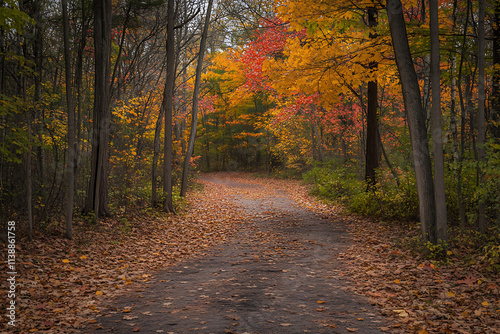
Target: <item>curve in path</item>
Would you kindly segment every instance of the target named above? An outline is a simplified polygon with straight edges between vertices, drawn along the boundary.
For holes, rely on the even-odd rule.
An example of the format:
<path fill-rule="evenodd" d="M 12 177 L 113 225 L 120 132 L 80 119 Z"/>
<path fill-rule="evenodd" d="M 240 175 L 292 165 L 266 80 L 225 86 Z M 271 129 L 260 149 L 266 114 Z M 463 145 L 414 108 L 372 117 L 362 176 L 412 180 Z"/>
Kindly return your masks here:
<path fill-rule="evenodd" d="M 112 302 L 109 313 L 99 319 L 101 329 L 94 332 L 130 333 L 135 331 L 145 333 L 325 333 L 381 333 L 385 322 L 379 312 L 362 297 L 343 290 L 350 282 L 342 274 L 343 265 L 338 256 L 349 244 L 348 235 L 340 221 L 325 220 L 299 207 L 283 192 L 275 191 L 272 195 L 262 186 L 211 175 L 204 182 L 214 182 L 228 187 L 228 196 L 250 217 L 240 227 L 229 242 L 211 249 L 206 255 L 191 258 L 156 274 L 154 279 L 146 286 Z"/>

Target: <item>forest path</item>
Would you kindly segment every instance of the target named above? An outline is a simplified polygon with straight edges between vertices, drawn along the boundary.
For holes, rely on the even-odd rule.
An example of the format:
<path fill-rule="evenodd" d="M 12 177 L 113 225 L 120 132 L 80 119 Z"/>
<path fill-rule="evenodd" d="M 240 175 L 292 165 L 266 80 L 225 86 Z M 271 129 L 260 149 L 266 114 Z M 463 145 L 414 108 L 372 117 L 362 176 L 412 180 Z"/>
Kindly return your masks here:
<path fill-rule="evenodd" d="M 286 190 L 275 186 L 272 181 L 255 181 L 240 174 L 204 174 L 202 183 L 223 187 L 225 199 L 237 206 L 244 218 L 230 240 L 209 249 L 206 254 L 191 257 L 155 274 L 153 278 L 143 286 L 110 302 L 108 310 L 96 321 L 101 325 L 94 332 L 130 333 L 134 332 L 183 334 L 188 333 L 382 333 L 381 327 L 385 325 L 379 311 L 362 297 L 344 289 L 351 283 L 341 274 L 345 268 L 341 255 L 351 243 L 348 235 L 340 217 L 332 219 L 319 216 L 297 204 Z M 222 198 L 211 198 L 212 202 Z"/>

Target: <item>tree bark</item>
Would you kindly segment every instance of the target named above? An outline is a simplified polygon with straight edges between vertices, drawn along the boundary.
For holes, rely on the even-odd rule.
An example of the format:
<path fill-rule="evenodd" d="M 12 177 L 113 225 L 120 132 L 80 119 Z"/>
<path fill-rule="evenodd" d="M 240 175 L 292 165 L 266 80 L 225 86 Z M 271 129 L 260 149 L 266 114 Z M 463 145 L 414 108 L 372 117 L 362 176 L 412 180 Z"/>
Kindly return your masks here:
<path fill-rule="evenodd" d="M 68 239 L 72 239 L 72 226 L 74 201 L 75 179 L 75 171 L 76 163 L 75 158 L 76 154 L 75 141 L 75 110 L 73 100 L 71 67 L 70 60 L 69 31 L 69 27 L 67 7 L 67 0 L 62 0 L 63 27 L 64 49 L 65 74 L 66 86 L 66 96 L 68 119 L 68 124 L 67 137 L 68 141 L 67 164 L 67 175 L 68 189 L 66 208 L 66 236 Z"/>
<path fill-rule="evenodd" d="M 378 84 L 376 80 L 368 81 L 367 121 L 366 144 L 365 179 L 368 185 L 368 190 L 373 188 L 376 183 L 376 169 L 379 165 L 378 152 L 378 117 L 377 113 L 378 97 L 377 89 Z M 368 10 L 368 17 L 369 27 L 373 28 L 377 26 L 377 18 L 378 12 L 376 8 L 370 7 Z M 369 71 L 375 71 L 378 66 L 377 62 L 371 62 L 369 65 Z M 370 33 L 370 38 L 372 39 L 376 38 L 376 33 Z"/>
<path fill-rule="evenodd" d="M 78 163 L 81 151 L 81 147 L 79 144 L 82 140 L 82 118 L 83 110 L 81 89 L 82 91 L 83 77 L 83 57 L 85 48 L 87 44 L 87 29 L 88 25 L 87 12 L 85 9 L 85 0 L 81 0 L 80 6 L 82 12 L 80 38 L 76 60 L 75 77 L 75 86 L 76 90 L 75 94 L 76 98 L 75 111 L 77 116 L 76 120 L 76 145 L 75 160 L 77 164 L 75 167 L 75 182 L 77 182 L 79 169 L 78 167 Z M 80 207 L 84 207 L 84 203 L 82 203 Z M 77 201 L 80 200 L 77 196 Z M 81 200 L 85 200 L 83 197 Z"/>
<path fill-rule="evenodd" d="M 442 133 L 441 118 L 441 103 L 440 80 L 440 60 L 439 39 L 438 0 L 429 0 L 430 24 L 431 46 L 431 82 L 432 96 L 431 115 L 433 132 L 432 133 L 434 158 L 434 191 L 436 206 L 436 237 L 438 241 L 447 242 L 448 236 L 446 202 L 444 175 L 444 159 Z"/>
<path fill-rule="evenodd" d="M 89 185 L 89 190 L 87 194 L 86 211 L 93 211 L 96 222 L 100 216 L 105 216 L 109 215 L 108 204 L 108 181 L 107 176 L 109 140 L 110 112 L 109 108 L 110 98 L 110 86 L 109 82 L 110 78 L 111 62 L 111 27 L 112 9 L 111 0 L 94 0 L 94 33 L 95 55 L 95 85 L 93 119 L 92 154 L 92 158 L 91 173 Z"/>
<path fill-rule="evenodd" d="M 27 114 L 27 130 L 28 150 L 26 154 L 26 176 L 27 196 L 26 200 L 28 221 L 28 240 L 31 241 L 33 236 L 33 189 L 32 166 L 32 154 L 31 135 L 32 119 L 31 110 L 28 109 Z M 22 93 L 24 102 L 28 101 L 27 100 L 26 91 L 26 79 L 23 74 L 22 81 Z"/>
<path fill-rule="evenodd" d="M 492 21 L 494 22 L 493 27 L 493 65 L 492 86 L 492 90 L 490 114 L 490 118 L 493 122 L 489 122 L 491 134 L 500 143 L 500 1 L 495 1 L 494 10 Z"/>
<path fill-rule="evenodd" d="M 165 121 L 164 136 L 164 158 L 163 181 L 163 189 L 165 197 L 163 208 L 166 212 L 175 212 L 173 207 L 172 196 L 173 187 L 172 182 L 172 127 L 173 105 L 173 99 L 175 79 L 175 62 L 176 58 L 175 51 L 175 38 L 174 34 L 175 16 L 175 0 L 168 0 L 167 7 L 167 61 L 166 88 L 164 94 L 165 106 L 164 123 Z"/>
<path fill-rule="evenodd" d="M 401 1 L 399 0 L 387 0 L 387 10 L 393 47 L 395 52 L 396 61 L 401 81 L 404 103 L 408 116 L 408 121 L 414 162 L 419 203 L 419 209 L 422 235 L 424 242 L 429 241 L 433 243 L 437 242 L 435 231 L 435 218 L 436 214 L 431 162 L 429 151 L 425 120 L 425 115 L 422 109 L 420 90 L 410 51 Z"/>
<path fill-rule="evenodd" d="M 184 161 L 184 166 L 182 174 L 181 187 L 180 196 L 184 197 L 186 195 L 190 162 L 194 149 L 194 144 L 196 136 L 199 92 L 201 81 L 201 72 L 202 72 L 204 56 L 206 47 L 206 43 L 211 16 L 213 0 L 209 0 L 208 5 L 204 26 L 201 38 L 196 72 L 195 83 L 193 94 L 192 116 L 191 131 L 186 154 Z"/>
<path fill-rule="evenodd" d="M 154 143 L 154 148 L 152 168 L 152 208 L 156 207 L 158 204 L 158 193 L 157 189 L 158 181 L 158 162 L 160 154 L 160 144 L 162 125 L 162 121 L 164 118 L 165 104 L 166 102 L 164 97 L 160 110 L 157 121 L 156 120 Z M 166 91 L 166 83 L 164 89 Z"/>
<path fill-rule="evenodd" d="M 479 0 L 478 27 L 478 95 L 478 152 L 479 168 L 478 166 L 479 187 L 480 189 L 484 181 L 484 173 L 482 172 L 483 168 L 481 164 L 485 162 L 485 144 L 486 139 L 485 130 L 485 51 L 485 11 L 486 7 L 485 0 Z M 485 234 L 486 232 L 486 228 L 485 205 L 483 196 L 479 196 L 478 205 L 478 228 L 479 232 Z"/>
<path fill-rule="evenodd" d="M 460 225 L 461 229 L 465 229 L 467 220 L 466 217 L 465 207 L 462 192 L 462 171 L 463 167 L 462 162 L 465 150 L 465 128 L 466 110 L 462 86 L 462 77 L 466 48 L 466 41 L 468 26 L 471 5 L 469 0 L 467 0 L 467 4 L 466 17 L 463 30 L 463 34 L 460 62 L 458 72 L 458 83 L 457 85 L 458 89 L 461 112 L 460 146 L 459 163 L 457 174 L 457 193 L 459 209 Z"/>

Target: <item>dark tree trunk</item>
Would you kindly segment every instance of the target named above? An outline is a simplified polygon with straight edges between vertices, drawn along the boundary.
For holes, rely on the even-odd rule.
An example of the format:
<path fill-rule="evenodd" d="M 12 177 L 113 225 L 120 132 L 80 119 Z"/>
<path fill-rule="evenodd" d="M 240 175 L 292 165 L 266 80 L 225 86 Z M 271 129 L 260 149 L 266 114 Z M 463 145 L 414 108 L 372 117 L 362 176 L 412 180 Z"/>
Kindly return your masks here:
<path fill-rule="evenodd" d="M 448 242 L 448 237 L 446 202 L 444 175 L 444 159 L 442 133 L 441 120 L 441 104 L 440 81 L 440 64 L 438 18 L 438 4 L 437 0 L 429 0 L 431 46 L 431 78 L 432 100 L 431 110 L 433 147 L 434 155 L 434 190 L 436 206 L 436 237 L 438 241 Z"/>
<path fill-rule="evenodd" d="M 495 137 L 497 141 L 500 141 L 500 1 L 495 1 L 494 13 L 492 21 L 494 22 L 493 27 L 493 65 L 494 70 L 492 78 L 492 92 L 491 101 L 490 116 L 491 122 L 489 122 L 491 133 Z"/>
<path fill-rule="evenodd" d="M 167 61 L 166 88 L 164 94 L 165 106 L 164 123 L 165 121 L 164 138 L 164 158 L 163 181 L 163 190 L 165 197 L 163 208 L 166 212 L 175 212 L 173 205 L 172 198 L 173 185 L 172 184 L 172 130 L 173 104 L 173 99 L 175 80 L 175 62 L 176 58 L 175 51 L 175 37 L 174 33 L 175 17 L 175 0 L 168 0 L 167 9 Z"/>
<path fill-rule="evenodd" d="M 86 211 L 93 211 L 96 220 L 101 216 L 105 216 L 109 215 L 108 204 L 108 162 L 110 114 L 109 106 L 110 102 L 110 85 L 111 55 L 111 27 L 112 9 L 111 0 L 94 0 L 94 32 L 95 54 L 95 85 L 93 119 L 92 156 L 91 172 L 86 204 Z"/>
<path fill-rule="evenodd" d="M 478 111 L 477 119 L 478 125 L 478 158 L 479 162 L 485 162 L 485 146 L 486 142 L 485 125 L 485 55 L 486 51 L 485 42 L 485 17 L 486 5 L 485 0 L 479 0 L 478 29 L 478 39 L 477 43 L 478 47 Z M 485 204 L 484 199 L 480 195 L 478 206 L 478 228 L 479 232 L 485 234 L 486 230 Z M 484 176 L 481 164 L 478 168 L 479 187 L 482 185 Z"/>
<path fill-rule="evenodd" d="M 467 6 L 466 17 L 464 25 L 463 32 L 462 46 L 460 54 L 460 63 L 458 71 L 458 89 L 461 112 L 461 133 L 460 140 L 459 167 L 457 173 L 457 193 L 459 209 L 460 225 L 461 229 L 465 229 L 466 223 L 466 217 L 465 206 L 462 193 L 462 168 L 463 170 L 462 160 L 464 156 L 465 148 L 465 136 L 466 110 L 462 86 L 462 77 L 464 61 L 466 56 L 465 54 L 466 50 L 466 41 L 468 26 L 471 5 L 469 0 L 467 0 Z"/>
<path fill-rule="evenodd" d="M 156 124 L 155 130 L 154 145 L 153 161 L 152 166 L 152 207 L 156 207 L 158 204 L 158 193 L 157 189 L 158 181 L 158 164 L 160 153 L 160 143 L 162 126 L 162 122 L 164 115 L 164 103 L 162 103 Z"/>
<path fill-rule="evenodd" d="M 367 91 L 368 99 L 367 116 L 366 147 L 365 178 L 368 185 L 368 189 L 371 189 L 376 183 L 376 169 L 379 165 L 378 150 L 378 120 L 377 109 L 378 105 L 377 92 L 377 81 L 370 81 L 368 84 L 368 93 Z M 377 19 L 378 11 L 374 8 L 368 8 L 369 28 L 374 28 L 378 24 Z M 370 62 L 369 67 L 370 71 L 375 71 L 378 66 L 378 62 Z M 370 38 L 376 38 L 376 33 L 370 33 Z"/>
<path fill-rule="evenodd" d="M 435 231 L 435 219 L 436 213 L 434 197 L 434 192 L 431 161 L 429 152 L 427 134 L 425 120 L 425 115 L 422 109 L 420 90 L 410 51 L 401 1 L 399 0 L 387 0 L 387 10 L 393 46 L 395 51 L 396 61 L 401 81 L 404 103 L 407 114 L 415 168 L 417 188 L 419 201 L 419 207 L 422 235 L 424 241 L 437 242 Z"/>
<path fill-rule="evenodd" d="M 71 65 L 70 61 L 71 57 L 69 41 L 69 23 L 67 9 L 67 0 L 62 0 L 63 27 L 64 45 L 65 76 L 66 84 L 66 96 L 68 120 L 68 124 L 67 137 L 68 141 L 67 164 L 67 175 L 68 189 L 66 207 L 66 236 L 68 239 L 72 239 L 72 225 L 74 201 L 75 179 L 75 173 L 76 163 L 75 159 L 76 155 L 75 136 L 75 111 L 72 94 L 72 80 Z"/>

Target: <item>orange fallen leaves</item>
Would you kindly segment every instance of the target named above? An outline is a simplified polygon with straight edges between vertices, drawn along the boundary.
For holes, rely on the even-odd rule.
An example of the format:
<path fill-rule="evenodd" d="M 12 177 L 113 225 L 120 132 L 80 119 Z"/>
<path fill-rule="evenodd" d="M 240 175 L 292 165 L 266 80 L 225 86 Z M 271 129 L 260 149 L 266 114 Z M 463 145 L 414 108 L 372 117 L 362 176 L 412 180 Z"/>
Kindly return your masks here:
<path fill-rule="evenodd" d="M 189 194 L 190 209 L 181 215 L 174 216 L 152 211 L 143 212 L 126 209 L 126 215 L 101 220 L 96 228 L 74 219 L 74 241 L 64 239 L 62 230 L 59 236 L 50 236 L 36 235 L 32 243 L 17 242 L 23 249 L 19 256 L 18 271 L 23 273 L 19 278 L 19 291 L 24 297 L 17 300 L 22 317 L 16 318 L 16 329 L 22 332 L 43 331 L 53 333 L 68 333 L 86 324 L 101 310 L 103 301 L 128 289 L 134 287 L 135 283 L 148 280 L 155 269 L 163 268 L 174 263 L 191 254 L 203 252 L 206 248 L 226 240 L 234 232 L 234 225 L 242 221 L 245 215 L 227 199 L 224 186 L 205 183 L 205 192 Z M 6 317 L 0 317 L 0 332 L 6 325 Z M 52 321 L 45 321 L 48 315 Z M 42 309 L 36 306 L 43 303 Z"/>
<path fill-rule="evenodd" d="M 37 332 L 65 333 L 88 323 L 100 312 L 103 300 L 134 287 L 134 283 L 148 279 L 154 270 L 168 266 L 191 254 L 202 254 L 205 248 L 227 240 L 237 224 L 248 217 L 226 198 L 238 190 L 202 181 L 206 192 L 190 194 L 190 209 L 181 216 L 170 216 L 155 212 L 151 214 L 143 212 L 130 213 L 126 216 L 103 220 L 97 229 L 75 223 L 76 239 L 71 241 L 58 237 L 37 236 L 31 244 L 19 243 L 23 248 L 18 263 L 19 269 L 23 274 L 19 281 L 19 289 L 24 297 L 18 301 L 23 317 L 16 325 L 20 332 Z M 396 244 L 411 232 L 413 228 L 393 226 L 383 231 L 378 223 L 351 216 L 341 218 L 348 224 L 354 245 L 336 257 L 347 263 L 341 274 L 345 279 L 352 279 L 351 290 L 369 297 L 394 323 L 387 329 L 420 334 L 444 332 L 488 332 L 488 328 L 500 328 L 500 289 L 496 275 L 485 273 L 479 264 L 465 266 L 458 263 L 434 265 Z M 246 177 L 240 182 L 251 183 L 288 193 L 299 206 L 307 207 L 322 217 L 338 219 L 341 208 L 324 204 L 307 195 L 307 188 L 295 181 L 253 179 Z M 239 196 L 263 196 L 249 189 L 240 192 Z M 119 218 L 127 221 L 130 227 L 127 231 Z M 126 320 L 135 318 L 126 313 Z M 325 308 L 317 308 L 317 312 L 323 312 Z M 459 256 L 459 252 L 453 251 L 454 256 Z M 316 304 L 325 304 L 321 299 Z M 282 326 L 293 326 L 285 322 Z M 51 321 L 46 321 L 48 315 Z"/>

